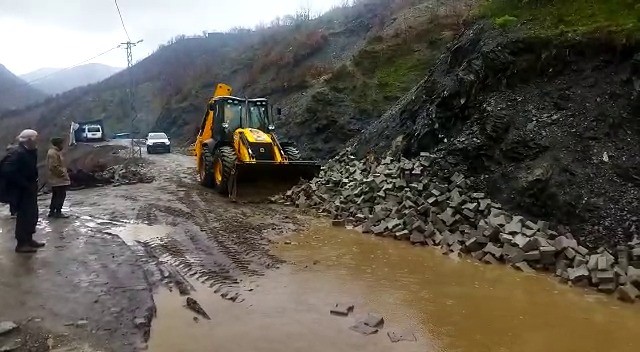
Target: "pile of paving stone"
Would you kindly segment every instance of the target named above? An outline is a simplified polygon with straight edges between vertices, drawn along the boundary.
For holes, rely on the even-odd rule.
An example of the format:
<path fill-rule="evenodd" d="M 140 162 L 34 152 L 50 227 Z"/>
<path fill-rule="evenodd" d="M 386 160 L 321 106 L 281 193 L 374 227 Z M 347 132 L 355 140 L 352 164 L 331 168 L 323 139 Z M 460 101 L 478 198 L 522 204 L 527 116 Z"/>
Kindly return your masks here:
<path fill-rule="evenodd" d="M 327 163 L 317 178 L 295 187 L 284 194 L 273 199 L 277 203 L 312 209 L 332 216 L 334 226 L 349 226 L 370 234 L 409 241 L 414 244 L 437 247 L 450 256 L 468 255 L 487 264 L 505 263 L 525 272 L 540 271 L 552 272 L 566 282 L 585 287 L 592 286 L 605 293 L 615 293 L 622 301 L 633 302 L 640 297 L 640 240 L 636 239 L 625 246 L 620 246 L 613 253 L 604 248 L 590 249 L 581 246 L 572 235 L 561 227 L 555 232 L 546 221 L 533 222 L 504 210 L 500 205 L 487 197 L 470 189 L 471 182 L 454 170 L 440 168 L 438 158 L 423 152 L 416 160 L 386 158 L 382 160 L 358 160 L 345 154 Z"/>

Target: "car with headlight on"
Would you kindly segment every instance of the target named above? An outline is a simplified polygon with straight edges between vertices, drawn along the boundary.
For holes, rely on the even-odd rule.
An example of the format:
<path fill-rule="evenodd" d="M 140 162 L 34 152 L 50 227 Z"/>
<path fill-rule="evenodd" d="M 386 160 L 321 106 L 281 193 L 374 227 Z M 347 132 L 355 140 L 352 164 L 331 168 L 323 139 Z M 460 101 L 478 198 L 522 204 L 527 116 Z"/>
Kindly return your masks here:
<path fill-rule="evenodd" d="M 169 137 L 165 133 L 159 132 L 154 132 L 148 134 L 146 138 L 146 148 L 148 154 L 159 153 L 170 153 L 171 149 Z"/>

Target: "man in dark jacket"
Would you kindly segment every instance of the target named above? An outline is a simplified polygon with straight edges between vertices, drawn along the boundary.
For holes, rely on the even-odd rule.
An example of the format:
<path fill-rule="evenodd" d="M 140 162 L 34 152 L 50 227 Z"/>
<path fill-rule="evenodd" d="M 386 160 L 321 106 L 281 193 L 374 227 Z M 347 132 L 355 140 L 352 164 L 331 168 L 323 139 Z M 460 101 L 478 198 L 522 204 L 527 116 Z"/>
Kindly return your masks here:
<path fill-rule="evenodd" d="M 38 206 L 37 202 L 38 184 L 37 155 L 37 131 L 26 129 L 18 136 L 19 142 L 18 146 L 8 156 L 3 166 L 3 174 L 11 191 L 14 203 L 17 210 L 17 215 L 15 233 L 17 244 L 15 251 L 19 253 L 33 253 L 37 251 L 37 248 L 41 248 L 45 244 L 33 240 L 33 235 L 36 231 L 36 227 L 38 219 Z"/>
<path fill-rule="evenodd" d="M 15 218 L 17 214 L 17 208 L 15 202 L 15 200 L 11 199 L 10 198 L 9 204 L 10 208 L 10 212 L 11 218 Z M 13 144 L 11 144 L 7 146 L 6 151 L 7 155 L 9 154 L 17 148 L 17 145 Z"/>

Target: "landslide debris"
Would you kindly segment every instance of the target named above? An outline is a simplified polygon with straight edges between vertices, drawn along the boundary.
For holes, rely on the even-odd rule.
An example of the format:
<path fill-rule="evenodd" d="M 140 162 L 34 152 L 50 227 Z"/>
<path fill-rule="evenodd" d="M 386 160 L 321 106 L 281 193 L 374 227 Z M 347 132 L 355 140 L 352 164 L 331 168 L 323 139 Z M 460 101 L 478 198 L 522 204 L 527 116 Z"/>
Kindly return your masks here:
<path fill-rule="evenodd" d="M 605 293 L 617 292 L 624 301 L 634 301 L 637 295 L 632 287 L 640 288 L 640 238 L 613 248 L 589 247 L 579 242 L 567 228 L 561 225 L 553 227 L 546 221 L 535 221 L 506 210 L 502 205 L 485 194 L 474 189 L 475 179 L 465 177 L 458 167 L 453 167 L 443 158 L 427 153 L 413 159 L 387 157 L 380 161 L 372 157 L 364 161 L 345 153 L 326 164 L 318 178 L 294 188 L 283 195 L 272 199 L 277 203 L 305 208 L 311 208 L 332 216 L 335 225 L 347 224 L 365 233 L 407 241 L 414 244 L 438 247 L 443 253 L 456 257 L 463 253 L 487 264 L 505 263 L 525 272 L 536 270 L 553 273 L 563 281 L 582 286 L 592 286 Z"/>

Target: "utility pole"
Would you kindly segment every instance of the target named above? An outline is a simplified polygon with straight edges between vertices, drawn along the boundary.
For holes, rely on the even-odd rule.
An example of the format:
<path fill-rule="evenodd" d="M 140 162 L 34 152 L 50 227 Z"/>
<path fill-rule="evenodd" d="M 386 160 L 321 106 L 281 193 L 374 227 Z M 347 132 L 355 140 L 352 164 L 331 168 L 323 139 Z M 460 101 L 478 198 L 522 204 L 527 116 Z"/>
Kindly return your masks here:
<path fill-rule="evenodd" d="M 124 46 L 126 51 L 127 57 L 127 70 L 129 81 L 128 95 L 129 99 L 130 109 L 130 121 L 131 153 L 132 158 L 136 155 L 135 150 L 134 131 L 135 121 L 137 117 L 137 113 L 135 108 L 134 85 L 133 77 L 132 72 L 133 61 L 132 54 L 132 48 L 144 40 L 140 40 L 134 43 L 129 40 L 125 43 L 121 43 L 120 47 Z M 143 148 L 139 147 L 139 156 L 142 157 L 142 149 Z"/>

